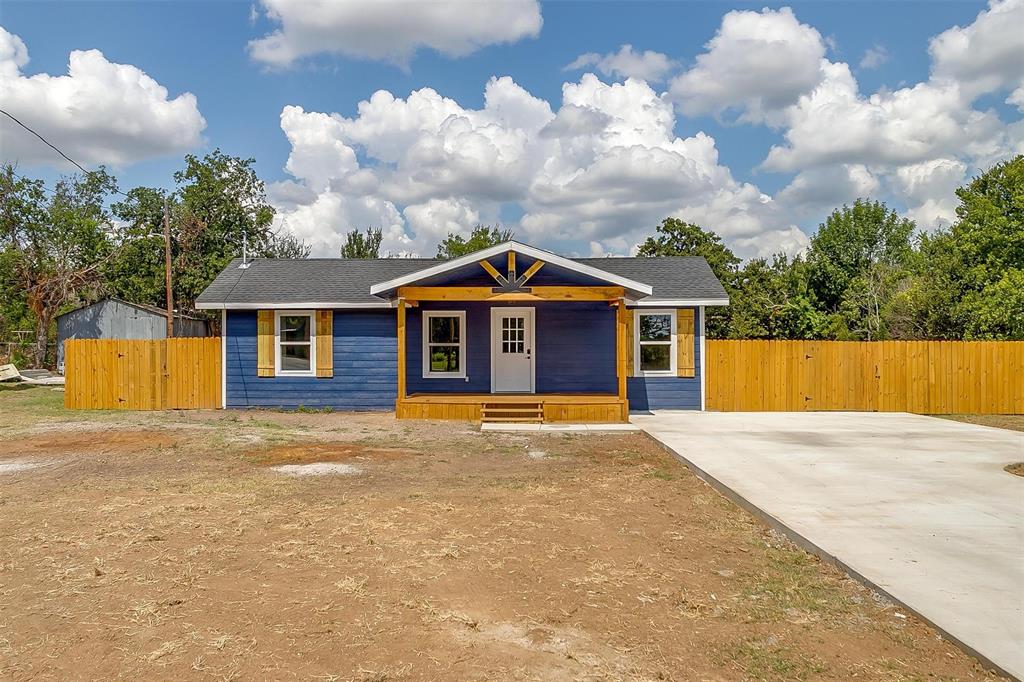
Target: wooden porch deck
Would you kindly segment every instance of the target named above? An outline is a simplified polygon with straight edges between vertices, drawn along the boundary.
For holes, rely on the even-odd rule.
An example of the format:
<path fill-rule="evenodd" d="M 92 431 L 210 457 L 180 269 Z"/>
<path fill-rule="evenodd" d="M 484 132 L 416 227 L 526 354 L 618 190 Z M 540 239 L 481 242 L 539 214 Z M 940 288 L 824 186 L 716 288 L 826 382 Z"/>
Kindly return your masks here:
<path fill-rule="evenodd" d="M 595 423 L 623 423 L 628 421 L 628 403 L 615 394 L 421 394 L 408 395 L 396 401 L 396 416 L 401 419 L 442 419 L 476 421 L 529 421 Z"/>

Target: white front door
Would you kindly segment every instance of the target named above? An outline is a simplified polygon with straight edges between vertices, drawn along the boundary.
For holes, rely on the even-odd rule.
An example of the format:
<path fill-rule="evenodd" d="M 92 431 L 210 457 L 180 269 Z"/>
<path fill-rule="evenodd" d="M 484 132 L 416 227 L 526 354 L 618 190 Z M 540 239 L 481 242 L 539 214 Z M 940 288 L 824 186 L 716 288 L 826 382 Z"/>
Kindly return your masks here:
<path fill-rule="evenodd" d="M 534 308 L 508 308 L 496 307 L 491 310 L 492 366 L 492 392 L 511 392 L 534 393 Z"/>

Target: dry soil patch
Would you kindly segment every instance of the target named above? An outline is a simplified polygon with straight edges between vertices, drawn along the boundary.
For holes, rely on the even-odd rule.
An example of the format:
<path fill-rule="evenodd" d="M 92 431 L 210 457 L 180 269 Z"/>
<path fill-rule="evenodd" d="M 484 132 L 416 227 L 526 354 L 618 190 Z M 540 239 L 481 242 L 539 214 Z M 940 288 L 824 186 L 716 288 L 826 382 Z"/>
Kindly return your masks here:
<path fill-rule="evenodd" d="M 167 449 L 173 447 L 180 442 L 181 438 L 165 430 L 129 430 L 109 429 L 101 431 L 66 431 L 62 429 L 60 433 L 13 439 L 4 445 L 4 454 L 104 454 L 127 454 Z"/>
<path fill-rule="evenodd" d="M 22 439 L 20 457 L 61 457 L 62 466 L 0 480 L 0 678 L 213 679 L 535 680 L 540 679 L 728 680 L 988 679 L 974 660 L 839 572 L 796 549 L 709 488 L 642 435 L 480 434 L 463 424 L 395 421 L 391 415 L 176 413 L 146 417 L 167 427 L 141 436 L 127 414 L 123 431 L 114 423 L 52 440 Z M 304 477 L 271 475 L 267 467 L 312 464 L 359 466 L 365 475 Z M 230 441 L 239 430 L 273 436 L 286 430 L 289 441 L 268 448 Z M 103 451 L 103 466 L 83 466 Z"/>

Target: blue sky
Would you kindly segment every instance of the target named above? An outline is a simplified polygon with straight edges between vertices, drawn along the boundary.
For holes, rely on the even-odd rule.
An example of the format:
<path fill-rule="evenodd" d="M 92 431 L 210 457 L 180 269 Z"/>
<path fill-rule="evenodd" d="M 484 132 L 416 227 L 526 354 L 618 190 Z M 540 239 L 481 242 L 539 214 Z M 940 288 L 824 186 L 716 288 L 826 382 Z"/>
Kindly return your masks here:
<path fill-rule="evenodd" d="M 404 57 L 339 53 L 330 46 L 333 39 L 344 51 L 351 17 L 333 16 L 317 39 L 329 45 L 280 64 L 258 57 L 248 44 L 289 25 L 266 5 L 241 2 L 8 2 L 1 9 L 0 26 L 23 43 L 30 60 L 0 82 L 4 105 L 87 164 L 107 163 L 124 186 L 166 186 L 184 153 L 220 148 L 228 153 L 253 157 L 287 228 L 295 231 L 326 255 L 336 247 L 338 233 L 373 222 L 386 226 L 391 251 L 427 253 L 447 226 L 462 231 L 476 220 L 510 222 L 527 240 L 573 253 L 625 253 L 666 214 L 680 215 L 716 230 L 743 255 L 799 249 L 827 211 L 828 199 L 850 200 L 863 190 L 909 212 L 925 229 L 948 222 L 953 212 L 949 189 L 986 165 L 1019 150 L 1021 110 L 1011 94 L 1024 84 L 1024 56 L 1019 45 L 976 56 L 970 40 L 987 46 L 1006 38 L 999 26 L 1024 17 L 1019 2 L 824 2 L 769 5 L 714 2 L 518 2 L 528 27 L 512 36 L 480 17 L 469 21 L 464 37 L 444 35 L 425 46 L 412 44 Z M 401 99 L 428 87 L 467 111 L 485 112 L 485 88 L 492 77 L 510 76 L 518 88 L 510 97 L 547 101 L 554 117 L 562 106 L 563 83 L 578 83 L 588 70 L 597 76 L 579 106 L 622 122 L 622 130 L 596 132 L 592 149 L 576 134 L 540 149 L 518 149 L 492 169 L 486 148 L 468 162 L 459 138 L 423 120 L 421 138 L 382 156 L 378 150 L 389 138 L 387 117 L 362 122 L 375 131 L 330 130 L 307 115 L 321 112 L 356 121 L 358 104 L 382 89 Z M 869 98 L 923 85 L 956 89 L 956 97 L 911 92 L 909 109 L 949 114 L 946 125 L 920 135 L 932 148 L 891 155 L 866 140 L 835 145 L 812 137 L 843 136 L 843 128 L 813 118 L 821 107 L 798 111 L 798 98 L 846 81 L 838 66 L 816 73 L 815 40 L 821 43 L 826 64 L 845 65 L 859 99 L 840 119 L 865 116 L 886 135 L 927 126 L 895 104 L 873 108 Z M 102 93 L 30 82 L 35 75 L 67 76 L 69 52 L 98 49 L 107 63 L 133 66 L 168 91 L 154 102 L 100 78 Z M 598 100 L 625 76 L 596 66 L 566 70 L 582 54 L 612 55 L 628 43 L 636 52 L 653 51 L 673 63 L 662 75 L 644 82 L 616 105 Z M 50 153 L 5 124 L 0 157 L 50 181 L 65 169 Z M 765 39 L 764 73 L 714 95 L 705 90 L 727 79 L 731 51 Z M 483 114 L 469 125 L 500 148 L 518 132 L 534 138 L 545 120 L 492 122 Z M 458 156 L 442 180 L 421 182 L 417 148 L 429 141 Z M 290 152 L 308 168 L 340 145 L 352 150 L 359 168 L 340 171 L 333 160 L 303 176 L 285 171 Z M 282 109 L 300 106 L 305 117 L 291 125 L 293 133 L 315 137 L 325 147 L 295 150 L 282 128 Z M 669 135 L 628 131 L 652 124 L 644 116 L 657 100 L 675 120 Z M 190 120 L 160 108 L 183 93 L 195 95 L 191 127 L 167 119 Z M 717 164 L 675 142 L 699 135 L 713 140 Z M 930 40 L 958 26 L 960 31 L 943 55 L 929 53 Z M 807 63 L 808 77 L 782 94 L 770 89 Z M 391 20 L 402 33 L 400 7 L 371 26 L 385 42 Z M 696 70 L 716 33 L 722 37 L 717 65 Z M 790 161 L 763 167 L 772 146 L 794 146 Z M 762 83 L 772 104 L 762 108 L 748 102 Z M 748 23 L 733 36 L 723 22 L 729 14 Z M 861 63 L 870 48 L 884 56 L 876 66 Z M 89 149 L 89 137 L 111 140 L 105 149 Z M 571 146 L 579 155 L 578 168 L 564 162 Z M 316 42 L 296 29 L 294 45 Z M 530 29 L 531 12 L 540 14 L 543 25 Z M 110 121 L 113 109 L 122 111 L 126 120 Z M 476 48 L 450 47 L 465 38 Z M 668 177 L 650 176 L 651 163 Z M 636 182 L 637 194 L 620 191 Z M 786 143 L 791 131 L 803 141 Z M 559 171 L 541 170 L 555 161 Z M 949 132 L 959 125 L 969 134 Z"/>

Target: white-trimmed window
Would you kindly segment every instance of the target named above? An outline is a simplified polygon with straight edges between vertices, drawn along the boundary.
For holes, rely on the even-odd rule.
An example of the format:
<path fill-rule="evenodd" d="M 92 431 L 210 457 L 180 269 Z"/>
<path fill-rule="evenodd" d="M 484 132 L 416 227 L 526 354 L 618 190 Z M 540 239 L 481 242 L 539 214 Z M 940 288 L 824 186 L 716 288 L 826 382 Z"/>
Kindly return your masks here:
<path fill-rule="evenodd" d="M 636 310 L 634 319 L 635 337 L 634 355 L 635 361 L 634 373 L 638 376 L 675 376 L 677 369 L 676 344 L 677 340 L 676 328 L 676 310 L 672 309 L 662 310 Z"/>
<path fill-rule="evenodd" d="M 282 311 L 275 311 L 275 332 L 276 376 L 315 376 L 316 359 L 315 328 L 315 311 Z"/>
<path fill-rule="evenodd" d="M 466 340 L 465 325 L 466 315 L 464 311 L 424 311 L 422 316 L 423 320 L 423 378 L 466 378 L 465 357 Z"/>

